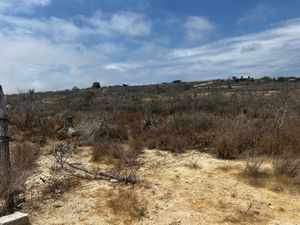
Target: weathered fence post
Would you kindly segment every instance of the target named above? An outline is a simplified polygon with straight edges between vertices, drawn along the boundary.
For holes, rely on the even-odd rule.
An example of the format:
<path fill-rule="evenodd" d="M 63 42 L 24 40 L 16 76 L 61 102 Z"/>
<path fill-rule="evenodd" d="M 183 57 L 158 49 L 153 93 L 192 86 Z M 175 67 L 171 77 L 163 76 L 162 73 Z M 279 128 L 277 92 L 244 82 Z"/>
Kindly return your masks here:
<path fill-rule="evenodd" d="M 65 120 L 65 128 L 70 129 L 68 128 L 73 128 L 73 116 L 69 115 L 68 115 Z"/>
<path fill-rule="evenodd" d="M 3 90 L 1 84 L 0 87 L 0 174 L 4 177 L 1 177 L 3 186 L 5 201 L 4 209 L 4 213 L 13 213 L 15 204 L 14 203 L 14 199 L 12 187 L 12 175 L 10 157 L 9 143 L 8 126 L 8 117 L 6 112 L 6 108 L 4 95 Z"/>

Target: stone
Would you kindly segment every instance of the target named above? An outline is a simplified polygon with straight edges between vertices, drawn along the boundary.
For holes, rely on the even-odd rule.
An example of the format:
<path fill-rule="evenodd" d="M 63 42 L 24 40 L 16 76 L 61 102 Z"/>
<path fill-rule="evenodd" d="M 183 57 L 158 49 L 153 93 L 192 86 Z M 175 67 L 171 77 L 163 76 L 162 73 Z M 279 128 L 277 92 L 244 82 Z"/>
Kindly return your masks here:
<path fill-rule="evenodd" d="M 12 107 L 9 103 L 8 105 L 7 103 L 6 108 L 8 110 L 12 109 Z"/>
<path fill-rule="evenodd" d="M 71 138 L 71 137 L 75 137 L 79 136 L 79 132 L 75 129 L 71 127 L 69 129 L 68 127 L 67 136 Z"/>
<path fill-rule="evenodd" d="M 54 204 L 53 207 L 56 208 L 61 208 L 64 207 L 60 204 Z"/>
<path fill-rule="evenodd" d="M 28 214 L 23 213 L 19 212 L 14 212 L 16 213 L 6 216 L 0 218 L 0 225 L 31 225 L 31 223 L 29 219 Z"/>
<path fill-rule="evenodd" d="M 120 182 L 116 179 L 111 179 L 110 182 L 113 183 L 117 183 Z"/>

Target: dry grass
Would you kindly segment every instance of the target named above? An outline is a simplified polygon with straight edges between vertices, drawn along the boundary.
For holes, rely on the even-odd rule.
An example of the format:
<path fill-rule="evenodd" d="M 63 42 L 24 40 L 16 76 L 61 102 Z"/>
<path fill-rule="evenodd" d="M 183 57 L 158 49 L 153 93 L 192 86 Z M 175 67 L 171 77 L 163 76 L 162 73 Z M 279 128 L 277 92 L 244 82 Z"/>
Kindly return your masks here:
<path fill-rule="evenodd" d="M 12 147 L 11 151 L 12 167 L 13 187 L 15 192 L 21 192 L 24 190 L 25 182 L 26 182 L 28 177 L 32 174 L 33 171 L 36 167 L 37 159 L 39 158 L 40 154 L 40 150 L 39 146 L 36 145 L 28 142 L 25 142 L 21 143 L 17 143 Z"/>
<path fill-rule="evenodd" d="M 95 161 L 99 161 L 107 163 L 111 163 L 114 162 L 115 159 L 119 159 L 123 157 L 124 157 L 124 147 L 120 144 L 119 143 L 103 142 L 104 143 L 99 143 L 92 147 L 92 160 Z"/>
<path fill-rule="evenodd" d="M 236 146 L 237 146 L 236 142 L 234 138 L 229 136 L 230 135 L 226 135 L 218 137 L 217 137 L 214 143 L 216 156 L 221 159 L 235 159 L 237 156 L 237 150 Z"/>
<path fill-rule="evenodd" d="M 120 189 L 111 193 L 109 193 L 108 197 L 109 199 L 107 203 L 107 205 L 113 212 L 117 217 L 119 221 L 123 221 L 126 224 L 132 224 L 133 221 L 139 220 L 146 216 L 147 212 L 147 206 L 146 202 L 141 200 L 138 196 L 134 189 L 129 189 L 124 190 Z"/>
<path fill-rule="evenodd" d="M 270 175 L 266 169 L 262 167 L 265 162 L 265 160 L 263 159 L 257 159 L 255 158 L 251 159 L 251 158 L 247 160 L 246 163 L 244 170 L 240 172 L 239 176 L 252 186 L 257 187 L 265 187 Z"/>
<path fill-rule="evenodd" d="M 300 177 L 300 159 L 296 158 L 294 157 L 296 156 L 288 155 L 284 155 L 286 156 L 277 157 L 273 159 L 272 163 L 275 175 L 280 176 L 284 175 L 289 177 L 291 178 Z"/>
<path fill-rule="evenodd" d="M 61 198 L 63 194 L 73 189 L 78 186 L 79 182 L 79 180 L 74 177 L 70 176 L 68 177 L 59 178 L 55 178 L 46 181 L 46 187 L 43 189 L 42 194 L 43 199 L 47 199 L 52 198 L 56 199 Z"/>

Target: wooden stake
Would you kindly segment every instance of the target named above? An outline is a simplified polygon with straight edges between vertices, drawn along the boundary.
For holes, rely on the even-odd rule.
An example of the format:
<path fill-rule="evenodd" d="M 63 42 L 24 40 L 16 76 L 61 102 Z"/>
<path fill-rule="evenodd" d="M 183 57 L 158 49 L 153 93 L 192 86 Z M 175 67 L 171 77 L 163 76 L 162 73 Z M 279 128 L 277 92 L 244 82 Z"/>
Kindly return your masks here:
<path fill-rule="evenodd" d="M 12 187 L 12 174 L 11 167 L 10 154 L 9 145 L 8 124 L 8 117 L 6 112 L 6 108 L 4 95 L 3 90 L 1 84 L 0 87 L 0 170 L 3 177 L 2 179 L 2 183 L 5 191 L 5 198 L 4 213 L 6 214 L 13 213 L 15 204 L 14 203 L 14 197 Z"/>

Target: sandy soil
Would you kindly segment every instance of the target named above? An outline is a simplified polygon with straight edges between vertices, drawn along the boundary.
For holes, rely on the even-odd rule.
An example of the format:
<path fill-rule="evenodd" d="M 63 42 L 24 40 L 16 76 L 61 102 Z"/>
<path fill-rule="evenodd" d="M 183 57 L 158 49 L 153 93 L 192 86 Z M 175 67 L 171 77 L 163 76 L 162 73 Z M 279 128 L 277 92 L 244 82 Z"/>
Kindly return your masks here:
<path fill-rule="evenodd" d="M 41 197 L 41 192 L 48 186 L 40 178 L 51 180 L 50 163 L 46 156 L 34 177 L 29 181 L 31 185 L 23 211 L 28 212 L 33 225 L 50 224 L 57 225 L 62 224 L 66 225 L 73 224 L 143 224 L 147 225 L 160 224 L 164 225 L 235 224 L 252 224 L 292 225 L 300 224 L 300 195 L 286 190 L 275 191 L 264 187 L 255 187 L 248 184 L 238 175 L 243 168 L 244 163 L 240 161 L 225 161 L 216 159 L 207 154 L 193 151 L 179 155 L 153 150 L 146 150 L 139 160 L 144 163 L 138 172 L 140 183 L 132 187 L 103 180 L 81 180 L 75 186 L 63 191 L 55 191 L 55 196 Z M 133 189 L 147 210 L 144 216 L 135 220 L 129 220 L 124 216 L 115 213 L 108 205 L 109 198 L 118 190 Z M 73 160 L 90 164 L 90 148 L 82 148 Z M 61 178 L 69 174 L 60 173 Z"/>

